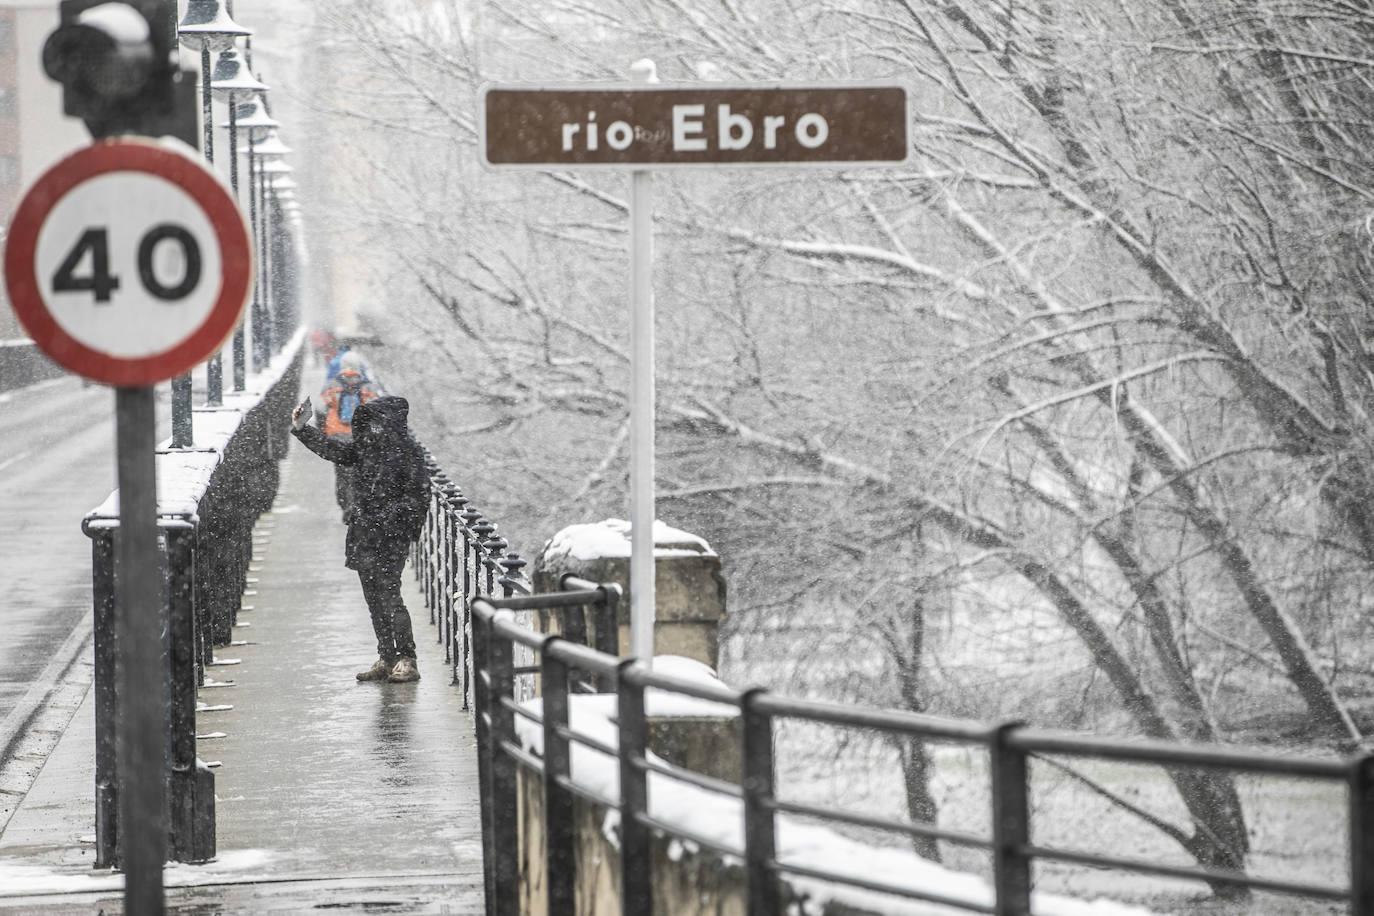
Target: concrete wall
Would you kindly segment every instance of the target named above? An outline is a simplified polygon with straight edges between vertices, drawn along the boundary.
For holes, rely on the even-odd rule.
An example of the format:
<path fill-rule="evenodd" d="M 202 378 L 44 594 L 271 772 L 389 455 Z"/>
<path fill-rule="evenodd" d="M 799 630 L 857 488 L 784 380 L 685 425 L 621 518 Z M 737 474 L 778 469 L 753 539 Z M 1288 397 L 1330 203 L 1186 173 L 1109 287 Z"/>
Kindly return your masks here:
<path fill-rule="evenodd" d="M 26 386 L 41 381 L 67 375 L 66 370 L 51 361 L 33 343 L 0 340 L 0 392 Z"/>
<path fill-rule="evenodd" d="M 656 533 L 655 580 L 655 655 L 683 655 L 715 668 L 718 655 L 718 627 L 725 614 L 725 587 L 718 556 L 701 539 L 668 529 Z M 678 914 L 744 915 L 747 906 L 742 866 L 667 837 L 654 836 L 652 852 L 655 912 Z M 558 591 L 562 577 L 569 573 L 597 583 L 619 583 L 625 597 L 619 606 L 618 633 L 619 655 L 629 655 L 629 557 L 628 526 L 614 519 L 599 524 L 571 526 L 550 540 L 534 563 L 533 584 L 535 593 Z M 674 716 L 649 718 L 649 747 L 655 754 L 675 766 L 728 781 L 737 781 L 740 775 L 740 731 L 737 717 Z M 620 860 L 618 844 L 606 824 L 619 816 L 591 800 L 575 799 L 577 914 L 620 916 Z M 542 776 L 522 769 L 519 776 L 521 911 L 533 914 L 547 913 Z M 535 625 L 544 632 L 563 632 L 557 612 L 540 611 Z M 595 637 L 595 617 L 587 621 L 588 636 Z M 587 546 L 603 547 L 604 556 L 592 556 Z"/>
<path fill-rule="evenodd" d="M 744 873 L 739 863 L 729 864 L 713 853 L 688 849 L 684 844 L 662 836 L 652 837 L 652 882 L 655 912 L 685 916 L 744 916 L 746 909 Z M 579 797 L 574 804 L 577 874 L 575 916 L 621 916 L 619 847 L 608 838 L 605 826 L 609 812 L 603 806 Z M 542 916 L 547 913 L 545 853 L 543 826 L 543 779 L 522 769 L 518 779 L 521 866 L 521 913 Z"/>
<path fill-rule="evenodd" d="M 720 623 L 726 615 L 726 588 L 718 556 L 700 539 L 669 530 L 655 539 L 655 655 L 678 655 L 695 659 L 714 669 L 718 668 Z M 593 525 L 576 525 L 563 530 L 546 544 L 535 561 L 532 579 L 535 593 L 557 591 L 562 577 L 571 574 L 597 583 L 619 583 L 624 597 L 619 605 L 619 655 L 630 655 L 630 571 L 629 542 L 621 521 L 609 520 Z M 614 544 L 619 539 L 623 541 L 623 551 L 592 557 L 567 547 L 570 541 Z M 561 633 L 557 613 L 540 611 L 536 625 L 542 632 Z M 588 632 L 594 635 L 594 620 L 588 622 Z"/>

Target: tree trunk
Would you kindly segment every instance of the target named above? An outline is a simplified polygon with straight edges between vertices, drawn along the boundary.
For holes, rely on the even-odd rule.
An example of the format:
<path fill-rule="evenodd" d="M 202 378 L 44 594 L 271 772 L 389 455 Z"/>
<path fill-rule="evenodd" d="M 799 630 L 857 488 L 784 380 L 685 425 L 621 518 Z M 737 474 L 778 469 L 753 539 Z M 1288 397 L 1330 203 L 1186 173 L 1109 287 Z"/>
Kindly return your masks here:
<path fill-rule="evenodd" d="M 1109 557 L 1133 590 L 1169 693 L 1179 711 L 1179 728 L 1188 739 L 1210 743 L 1216 740 L 1215 728 L 1194 678 L 1181 653 L 1165 597 L 1154 580 L 1141 566 L 1135 546 L 1135 521 L 1134 500 L 1138 498 L 1143 469 L 1139 456 L 1133 456 L 1128 476 L 1127 501 L 1116 530 L 1104 524 L 1091 525 L 1091 536 Z M 1168 772 L 1186 806 L 1195 829 L 1183 843 L 1200 865 L 1243 870 L 1249 849 L 1248 833 L 1233 777 L 1226 772 L 1173 770 Z M 1074 493 L 1084 511 L 1096 517 L 1101 508 L 1063 449 L 1044 426 L 1026 418 L 1020 422 Z M 1247 890 L 1233 885 L 1212 884 L 1214 894 L 1231 899 L 1248 896 Z M 1021 401 L 1004 380 L 993 386 L 1005 396 Z"/>
<path fill-rule="evenodd" d="M 904 736 L 898 743 L 908 817 L 913 823 L 938 824 L 938 807 L 929 788 L 932 764 L 926 742 L 914 736 Z M 926 710 L 922 688 L 922 676 L 925 626 L 925 604 L 923 596 L 918 593 L 912 603 L 910 619 L 910 639 L 904 657 L 896 658 L 902 707 L 911 712 L 923 714 Z M 913 849 L 917 854 L 936 862 L 942 861 L 937 841 L 931 837 L 912 836 Z"/>

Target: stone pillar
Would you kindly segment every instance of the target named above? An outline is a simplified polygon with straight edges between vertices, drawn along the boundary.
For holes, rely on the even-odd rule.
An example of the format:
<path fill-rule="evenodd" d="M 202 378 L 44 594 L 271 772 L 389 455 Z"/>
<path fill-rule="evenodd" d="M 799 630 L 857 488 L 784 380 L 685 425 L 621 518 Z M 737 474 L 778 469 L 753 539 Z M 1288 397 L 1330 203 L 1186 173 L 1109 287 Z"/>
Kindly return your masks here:
<path fill-rule="evenodd" d="M 725 584 L 720 569 L 720 558 L 703 539 L 659 523 L 655 525 L 656 616 L 654 644 L 656 655 L 678 655 L 698 660 L 715 670 L 718 665 L 719 625 L 725 614 Z M 598 583 L 619 583 L 624 591 L 618 614 L 620 655 L 629 654 L 630 606 L 629 598 L 630 524 L 624 520 L 608 519 L 599 523 L 574 525 L 559 531 L 543 548 L 534 564 L 533 585 L 537 594 L 559 590 L 563 576 L 570 574 Z M 538 624 L 542 632 L 564 632 L 556 613 L 540 612 Z"/>

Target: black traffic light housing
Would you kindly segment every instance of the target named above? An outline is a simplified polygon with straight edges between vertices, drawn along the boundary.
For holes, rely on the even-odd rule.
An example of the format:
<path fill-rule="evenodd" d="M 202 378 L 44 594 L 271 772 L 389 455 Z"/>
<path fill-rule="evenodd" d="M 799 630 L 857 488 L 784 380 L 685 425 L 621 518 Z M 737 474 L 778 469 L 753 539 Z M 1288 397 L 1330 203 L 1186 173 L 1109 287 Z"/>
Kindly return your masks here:
<path fill-rule="evenodd" d="M 176 137 L 196 146 L 195 78 L 177 62 L 176 0 L 61 0 L 59 27 L 47 37 L 42 54 L 43 67 L 50 77 L 64 84 L 64 113 L 82 118 L 94 139 L 123 134 Z"/>

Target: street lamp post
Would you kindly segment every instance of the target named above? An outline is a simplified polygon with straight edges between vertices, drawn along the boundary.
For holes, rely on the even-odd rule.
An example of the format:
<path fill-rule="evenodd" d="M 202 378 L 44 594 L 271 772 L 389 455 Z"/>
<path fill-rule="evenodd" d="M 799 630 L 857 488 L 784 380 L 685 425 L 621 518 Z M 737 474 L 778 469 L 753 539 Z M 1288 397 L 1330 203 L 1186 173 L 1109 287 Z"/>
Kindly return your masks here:
<path fill-rule="evenodd" d="M 271 276 L 272 264 L 269 236 L 272 219 L 269 196 L 270 188 L 269 181 L 288 174 L 294 169 L 282 159 L 290 149 L 271 133 L 267 138 L 252 146 L 252 152 L 258 160 L 260 222 L 263 231 L 259 240 L 263 283 L 263 295 L 259 318 L 263 332 L 260 359 L 266 364 L 274 347 L 271 325 L 273 309 L 275 305 L 269 280 Z"/>
<path fill-rule="evenodd" d="M 293 256 L 294 228 L 290 207 L 297 205 L 296 196 L 297 182 L 288 174 L 280 174 L 271 181 L 271 189 L 276 230 L 273 258 L 274 271 L 270 281 L 274 283 L 274 302 L 273 325 L 274 339 L 278 350 L 298 325 L 298 301 L 293 292 L 295 264 Z"/>
<path fill-rule="evenodd" d="M 210 53 L 228 51 L 239 38 L 249 36 L 252 30 L 235 23 L 219 0 L 190 0 L 186 14 L 178 26 L 178 36 L 184 48 L 200 52 L 203 125 L 203 151 L 208 162 L 213 163 L 213 122 Z M 173 381 L 173 447 L 189 447 L 192 443 L 190 404 L 191 394 L 191 378 L 190 373 Z M 217 353 L 207 362 L 207 402 L 213 406 L 222 403 L 223 385 L 221 356 Z"/>
<path fill-rule="evenodd" d="M 262 227 L 259 220 L 257 191 L 258 181 L 256 170 L 257 158 L 253 152 L 252 142 L 265 138 L 272 129 L 280 125 L 267 111 L 264 102 L 266 90 L 253 94 L 250 101 L 236 106 L 236 119 L 238 129 L 247 131 L 250 142 L 244 147 L 248 157 L 250 224 L 255 240 L 255 253 L 258 249 L 256 240 L 262 238 Z M 253 336 L 252 350 L 255 370 L 260 368 L 258 336 L 261 332 L 259 315 L 261 310 L 260 283 L 255 282 L 253 286 L 253 296 L 250 313 L 250 320 Z M 260 263 L 257 274 L 262 275 L 263 267 Z"/>
<path fill-rule="evenodd" d="M 268 87 L 255 78 L 233 47 L 221 53 L 210 84 L 215 94 L 227 101 L 229 117 L 227 124 L 229 135 L 230 182 L 235 200 L 239 195 L 238 138 L 238 107 L 236 94 L 265 92 Z M 246 377 L 244 329 L 241 322 L 233 336 L 232 357 L 233 391 L 245 391 Z"/>

